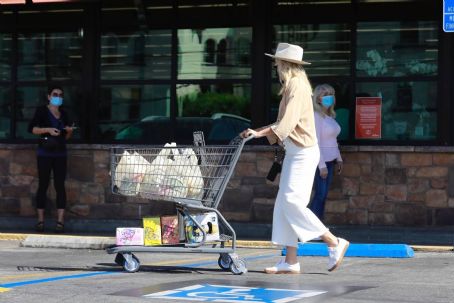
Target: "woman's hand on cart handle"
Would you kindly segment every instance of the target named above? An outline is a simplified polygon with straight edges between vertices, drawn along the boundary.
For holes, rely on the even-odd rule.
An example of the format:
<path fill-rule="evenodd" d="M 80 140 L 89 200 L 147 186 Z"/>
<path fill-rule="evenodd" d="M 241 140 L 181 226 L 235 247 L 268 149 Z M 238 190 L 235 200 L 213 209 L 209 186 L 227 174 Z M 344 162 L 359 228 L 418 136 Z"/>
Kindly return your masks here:
<path fill-rule="evenodd" d="M 247 129 L 240 133 L 240 137 L 244 139 L 250 139 L 258 137 L 258 135 L 256 131 L 252 129 L 248 129 L 250 128 Z"/>

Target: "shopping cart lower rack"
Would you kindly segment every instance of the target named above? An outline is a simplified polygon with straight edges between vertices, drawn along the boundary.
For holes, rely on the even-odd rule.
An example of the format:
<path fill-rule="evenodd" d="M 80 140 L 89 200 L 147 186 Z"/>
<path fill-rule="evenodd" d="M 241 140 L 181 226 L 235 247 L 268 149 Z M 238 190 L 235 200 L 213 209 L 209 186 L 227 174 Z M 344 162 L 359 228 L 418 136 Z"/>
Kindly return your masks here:
<path fill-rule="evenodd" d="M 251 137 L 244 139 L 237 137 L 227 145 L 208 146 L 204 144 L 203 133 L 194 133 L 194 146 L 178 146 L 172 145 L 147 147 L 142 149 L 122 148 L 113 148 L 111 154 L 111 163 L 112 193 L 127 196 L 138 196 L 152 200 L 168 201 L 175 204 L 179 219 L 180 243 L 175 245 L 141 246 L 115 246 L 107 248 L 108 254 L 116 254 L 115 262 L 120 265 L 128 272 L 136 272 L 140 266 L 140 261 L 133 253 L 137 252 L 208 253 L 219 254 L 218 263 L 221 269 L 228 270 L 237 275 L 247 272 L 245 261 L 236 255 L 236 235 L 234 230 L 217 208 L 245 144 Z M 197 220 L 193 212 L 213 212 L 217 214 L 220 236 L 219 240 L 212 242 L 207 241 L 207 232 Z M 186 235 L 184 222 L 188 222 L 199 231 L 198 241 L 190 244 L 182 235 Z"/>

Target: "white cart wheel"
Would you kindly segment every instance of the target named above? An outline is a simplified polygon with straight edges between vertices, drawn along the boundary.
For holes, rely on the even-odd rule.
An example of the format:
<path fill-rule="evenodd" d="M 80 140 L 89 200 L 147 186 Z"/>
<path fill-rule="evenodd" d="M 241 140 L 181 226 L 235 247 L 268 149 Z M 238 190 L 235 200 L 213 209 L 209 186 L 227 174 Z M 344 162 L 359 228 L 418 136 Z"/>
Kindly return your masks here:
<path fill-rule="evenodd" d="M 232 261 L 229 255 L 227 254 L 220 254 L 220 256 L 218 260 L 218 264 L 221 269 L 225 270 L 229 270 L 231 265 Z"/>
<path fill-rule="evenodd" d="M 132 273 L 137 272 L 140 266 L 140 262 L 138 258 L 133 254 L 124 254 L 124 259 L 123 267 L 126 272 Z"/>
<path fill-rule="evenodd" d="M 237 259 L 236 261 L 237 265 L 232 261 L 230 265 L 230 271 L 235 275 L 239 275 L 243 274 L 247 272 L 246 264 L 244 260 L 242 259 Z"/>

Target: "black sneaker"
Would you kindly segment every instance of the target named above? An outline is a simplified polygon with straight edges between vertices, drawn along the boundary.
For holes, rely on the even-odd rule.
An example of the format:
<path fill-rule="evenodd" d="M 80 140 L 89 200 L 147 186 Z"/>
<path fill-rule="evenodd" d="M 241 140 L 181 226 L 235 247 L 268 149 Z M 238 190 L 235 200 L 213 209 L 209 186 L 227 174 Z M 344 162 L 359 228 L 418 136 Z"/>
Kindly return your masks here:
<path fill-rule="evenodd" d="M 35 231 L 38 232 L 44 232 L 44 222 L 41 221 L 39 222 L 35 225 Z"/>
<path fill-rule="evenodd" d="M 64 224 L 60 222 L 57 222 L 56 226 L 54 231 L 56 232 L 54 233 L 63 233 L 64 231 Z"/>

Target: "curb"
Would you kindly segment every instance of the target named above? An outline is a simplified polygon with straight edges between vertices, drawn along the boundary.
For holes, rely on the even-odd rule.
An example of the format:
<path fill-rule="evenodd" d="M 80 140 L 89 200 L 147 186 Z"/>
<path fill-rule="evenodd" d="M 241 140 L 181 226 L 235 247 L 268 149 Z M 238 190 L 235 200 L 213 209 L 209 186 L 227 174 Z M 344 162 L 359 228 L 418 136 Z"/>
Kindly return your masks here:
<path fill-rule="evenodd" d="M 14 241 L 14 240 L 18 241 L 22 241 L 25 240 L 28 235 L 29 234 L 25 234 L 7 233 L 0 233 L 0 240 L 10 240 Z"/>
<path fill-rule="evenodd" d="M 425 252 L 452 252 L 454 251 L 454 247 L 450 246 L 429 246 L 415 245 L 411 245 L 414 251 Z"/>
<path fill-rule="evenodd" d="M 279 246 L 272 244 L 271 241 L 267 241 L 247 240 L 237 240 L 237 247 L 246 248 L 270 248 L 277 249 L 280 247 Z"/>
<path fill-rule="evenodd" d="M 104 249 L 107 247 L 115 244 L 115 237 L 101 236 L 62 235 L 44 234 L 0 233 L 0 241 L 20 241 L 22 247 L 51 248 L 67 248 L 90 249 Z M 279 246 L 272 244 L 271 241 L 251 240 L 237 240 L 237 248 L 260 248 L 279 249 Z M 409 245 L 414 251 L 421 252 L 453 252 L 454 250 L 453 246 L 414 245 Z"/>
<path fill-rule="evenodd" d="M 25 240 L 21 242 L 21 247 L 48 248 L 58 248 L 81 249 L 104 249 L 110 246 L 115 244 L 116 239 L 113 237 L 96 237 L 70 236 L 56 235 L 52 236 L 42 235 L 28 235 Z"/>

